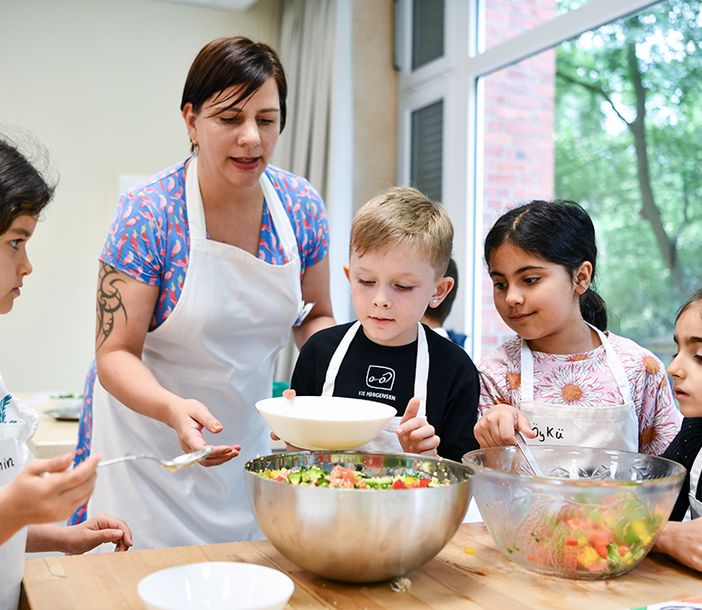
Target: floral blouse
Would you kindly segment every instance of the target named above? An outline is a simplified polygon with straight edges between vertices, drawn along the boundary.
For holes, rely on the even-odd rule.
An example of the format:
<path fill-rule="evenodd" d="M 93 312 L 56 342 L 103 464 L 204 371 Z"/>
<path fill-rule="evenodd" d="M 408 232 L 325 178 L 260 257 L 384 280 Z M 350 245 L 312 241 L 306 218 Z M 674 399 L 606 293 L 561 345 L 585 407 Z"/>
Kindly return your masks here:
<path fill-rule="evenodd" d="M 662 455 L 680 428 L 682 417 L 675 404 L 664 366 L 660 360 L 649 351 L 630 340 L 608 332 L 607 336 L 627 375 L 639 423 L 639 450 L 645 454 Z M 543 402 L 596 408 L 622 405 L 622 398 L 616 381 L 607 363 L 604 347 L 600 346 L 590 352 L 564 355 L 533 352 L 534 364 L 534 399 Z M 484 357 L 479 364 L 481 383 L 479 417 L 498 402 L 519 407 L 521 400 L 521 373 L 520 360 L 521 338 L 515 337 Z"/>

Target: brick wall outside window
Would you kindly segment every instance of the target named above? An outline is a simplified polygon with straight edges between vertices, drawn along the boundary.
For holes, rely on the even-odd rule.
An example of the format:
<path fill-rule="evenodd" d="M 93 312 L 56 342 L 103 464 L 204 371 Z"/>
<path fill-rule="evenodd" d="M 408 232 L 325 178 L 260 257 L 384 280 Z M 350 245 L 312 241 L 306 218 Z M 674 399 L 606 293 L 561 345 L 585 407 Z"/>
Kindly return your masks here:
<path fill-rule="evenodd" d="M 510 208 L 533 199 L 552 199 L 554 191 L 555 51 L 550 50 L 485 77 L 484 175 L 483 238 L 500 215 Z M 506 0 L 486 0 L 485 15 L 486 49 L 556 16 L 555 0 L 525 0 L 521 2 Z M 487 353 L 514 334 L 502 321 L 495 310 L 492 298 L 492 286 L 484 263 L 482 269 L 482 354 Z"/>

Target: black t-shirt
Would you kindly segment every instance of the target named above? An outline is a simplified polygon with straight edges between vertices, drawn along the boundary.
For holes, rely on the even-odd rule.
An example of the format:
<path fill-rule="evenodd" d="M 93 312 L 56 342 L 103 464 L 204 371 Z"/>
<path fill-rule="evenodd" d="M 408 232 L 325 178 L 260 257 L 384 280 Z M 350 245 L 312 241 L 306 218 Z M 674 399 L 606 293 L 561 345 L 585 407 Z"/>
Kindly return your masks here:
<path fill-rule="evenodd" d="M 694 461 L 702 447 L 702 417 L 684 418 L 680 430 L 662 456 L 684 465 L 688 472 L 677 500 L 670 517 L 671 521 L 682 521 L 689 507 L 690 474 Z M 702 500 L 702 485 L 698 485 L 696 496 L 698 500 Z"/>
<path fill-rule="evenodd" d="M 442 457 L 459 461 L 464 453 L 479 448 L 473 433 L 477 418 L 477 409 L 480 390 L 478 372 L 471 359 L 463 349 L 424 326 L 429 354 L 429 366 L 427 388 L 426 417 L 440 438 L 438 452 Z M 389 347 L 377 344 L 368 339 L 360 327 L 341 364 L 335 382 L 333 396 L 371 400 L 384 403 L 396 408 L 398 417 L 403 415 L 408 402 L 413 396 L 418 341 L 403 346 Z M 321 396 L 328 365 L 334 352 L 352 323 L 348 323 L 316 332 L 302 347 L 292 377 L 291 386 L 298 395 Z"/>

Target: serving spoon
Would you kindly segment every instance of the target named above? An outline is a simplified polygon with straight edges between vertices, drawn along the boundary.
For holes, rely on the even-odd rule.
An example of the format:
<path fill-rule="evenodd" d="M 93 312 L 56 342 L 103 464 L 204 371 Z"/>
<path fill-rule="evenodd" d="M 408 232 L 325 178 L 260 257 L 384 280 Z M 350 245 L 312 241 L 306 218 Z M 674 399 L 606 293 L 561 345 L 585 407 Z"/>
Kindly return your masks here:
<path fill-rule="evenodd" d="M 143 459 L 147 459 L 155 461 L 159 463 L 161 467 L 171 472 L 175 472 L 182 469 L 193 465 L 208 456 L 215 449 L 211 446 L 207 446 L 189 453 L 182 454 L 170 460 L 161 459 L 156 456 L 147 454 L 137 455 L 128 455 L 121 457 L 108 460 L 104 460 L 99 463 L 97 467 L 103 467 L 122 462 Z"/>
<path fill-rule="evenodd" d="M 538 462 L 531 451 L 524 437 L 520 431 L 515 431 L 515 438 L 516 444 L 523 455 L 529 467 L 534 475 L 538 477 L 544 477 L 545 475 Z"/>

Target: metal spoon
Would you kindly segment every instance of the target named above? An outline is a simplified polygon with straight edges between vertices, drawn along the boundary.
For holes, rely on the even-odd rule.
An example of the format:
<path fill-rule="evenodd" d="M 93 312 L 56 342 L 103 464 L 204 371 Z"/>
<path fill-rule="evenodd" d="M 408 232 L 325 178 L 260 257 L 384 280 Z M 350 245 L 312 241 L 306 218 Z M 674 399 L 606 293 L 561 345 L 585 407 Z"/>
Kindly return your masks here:
<path fill-rule="evenodd" d="M 515 434 L 515 438 L 516 444 L 522 453 L 533 474 L 538 477 L 543 477 L 545 476 L 541 468 L 530 449 L 524 437 L 521 432 L 517 431 Z"/>
<path fill-rule="evenodd" d="M 161 459 L 153 455 L 144 454 L 142 455 L 129 455 L 108 460 L 101 461 L 97 467 L 102 467 L 107 466 L 121 462 L 143 459 L 147 459 L 156 461 L 165 469 L 171 472 L 174 472 L 193 465 L 208 456 L 213 450 L 213 446 L 207 446 L 195 451 L 180 455 L 170 460 Z"/>

